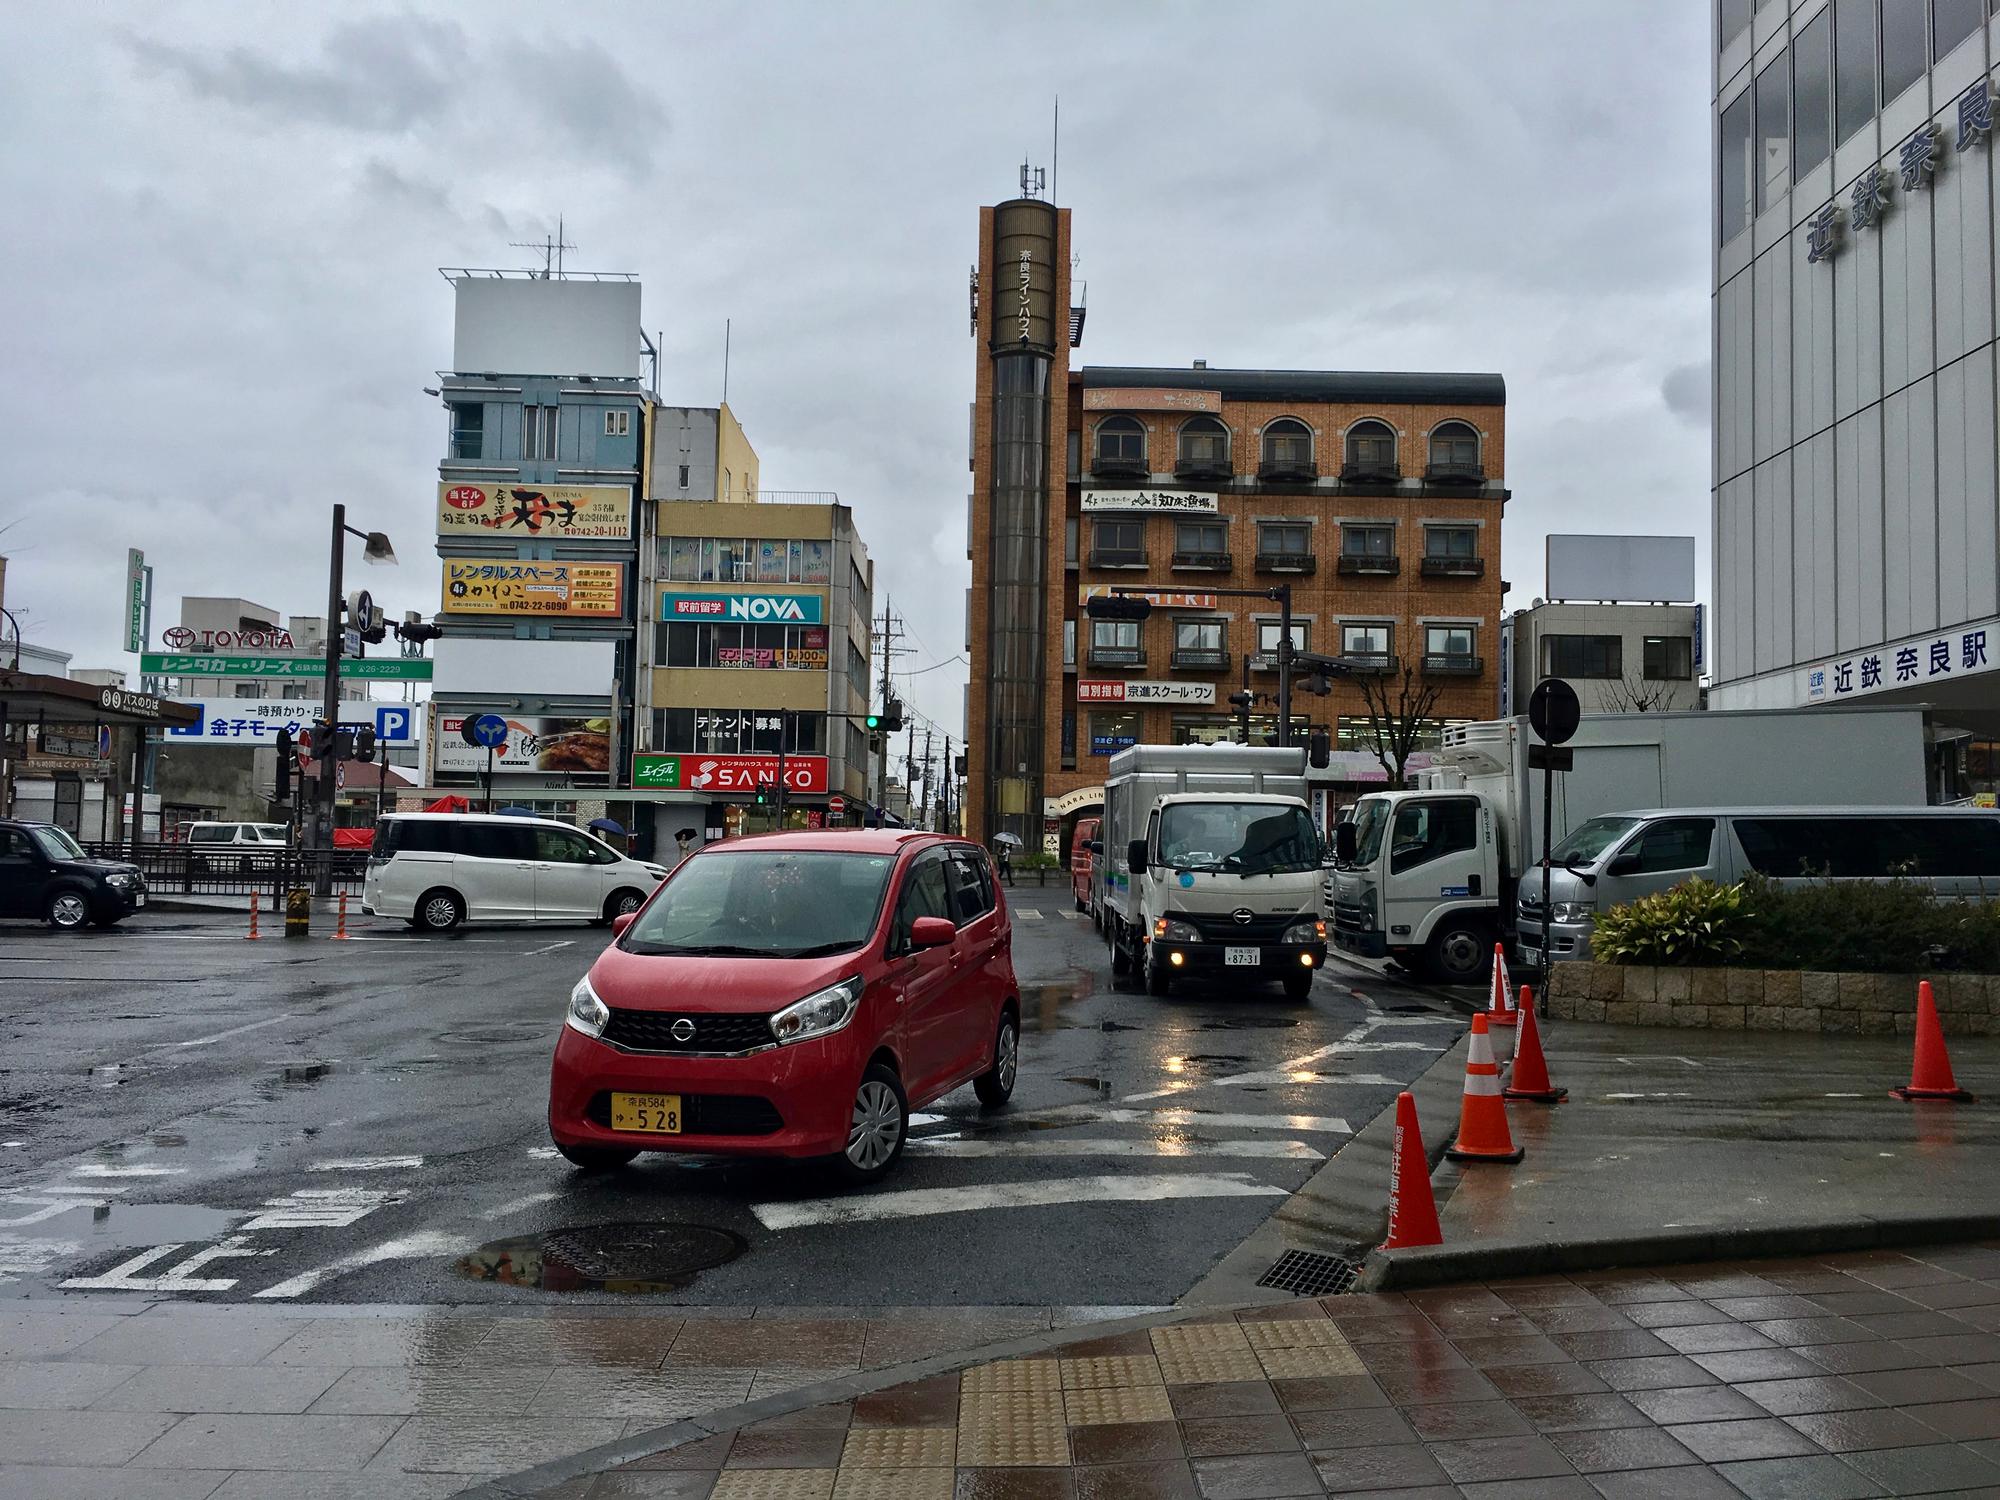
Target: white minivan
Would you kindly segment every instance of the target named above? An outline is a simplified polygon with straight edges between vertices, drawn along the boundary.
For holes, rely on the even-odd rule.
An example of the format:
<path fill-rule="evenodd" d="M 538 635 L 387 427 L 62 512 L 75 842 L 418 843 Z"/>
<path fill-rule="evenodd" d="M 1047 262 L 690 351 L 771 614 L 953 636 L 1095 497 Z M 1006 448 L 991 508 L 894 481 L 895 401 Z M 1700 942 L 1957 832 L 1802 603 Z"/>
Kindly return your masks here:
<path fill-rule="evenodd" d="M 423 930 L 447 931 L 467 922 L 605 922 L 639 907 L 668 873 L 666 867 L 630 859 L 590 835 L 558 821 L 519 816 L 413 813 L 388 815 L 377 821 L 365 879 L 362 908 L 366 914 L 403 919 Z"/>

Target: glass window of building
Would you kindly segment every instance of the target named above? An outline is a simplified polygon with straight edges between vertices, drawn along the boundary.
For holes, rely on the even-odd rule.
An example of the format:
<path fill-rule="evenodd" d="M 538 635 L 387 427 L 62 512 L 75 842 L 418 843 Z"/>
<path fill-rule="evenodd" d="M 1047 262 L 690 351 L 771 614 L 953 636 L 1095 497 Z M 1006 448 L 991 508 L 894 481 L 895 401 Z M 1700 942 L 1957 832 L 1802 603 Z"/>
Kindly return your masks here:
<path fill-rule="evenodd" d="M 1346 461 L 1348 465 L 1369 470 L 1393 470 L 1396 464 L 1396 441 L 1394 432 L 1383 422 L 1369 420 L 1357 423 L 1349 429 L 1346 439 Z"/>
<path fill-rule="evenodd" d="M 484 404 L 476 402 L 454 403 L 448 405 L 450 450 L 452 458 L 460 460 L 477 460 L 484 457 Z"/>
<path fill-rule="evenodd" d="M 1428 656 L 1471 657 L 1474 653 L 1475 628 L 1471 624 L 1427 625 L 1425 649 Z"/>
<path fill-rule="evenodd" d="M 1095 454 L 1096 459 L 1144 463 L 1146 457 L 1144 428 L 1135 418 L 1114 415 L 1103 420 L 1096 429 Z"/>
<path fill-rule="evenodd" d="M 1723 110 L 1720 129 L 1719 208 L 1720 241 L 1725 244 L 1747 228 L 1752 217 L 1753 177 L 1751 157 L 1752 145 L 1752 92 L 1747 89 Z"/>
<path fill-rule="evenodd" d="M 1180 430 L 1178 442 L 1178 456 L 1181 462 L 1220 464 L 1228 461 L 1229 431 L 1220 421 L 1212 417 L 1203 416 L 1190 419 Z"/>
<path fill-rule="evenodd" d="M 1176 522 L 1175 549 L 1177 553 L 1212 555 L 1227 551 L 1227 523 L 1216 521 L 1191 522 Z"/>
<path fill-rule="evenodd" d="M 1477 432 L 1467 424 L 1454 421 L 1444 423 L 1434 430 L 1430 439 L 1430 464 L 1435 465 L 1454 465 L 1474 467 L 1479 463 L 1479 449 Z"/>
<path fill-rule="evenodd" d="M 1691 637 L 1676 636 L 1672 637 L 1645 637 L 1643 644 L 1643 676 L 1648 681 L 1684 681 L 1693 678 Z"/>
<path fill-rule="evenodd" d="M 1719 25 L 1720 43 L 1725 48 L 1750 25 L 1752 14 L 1751 0 L 1720 0 Z"/>
<path fill-rule="evenodd" d="M 1543 638 L 1543 675 L 1573 679 L 1615 679 L 1622 676 L 1622 639 L 1615 635 L 1554 634 Z"/>
<path fill-rule="evenodd" d="M 1144 545 L 1144 522 L 1137 519 L 1110 520 L 1098 519 L 1093 524 L 1093 551 L 1100 554 L 1143 561 Z"/>
<path fill-rule="evenodd" d="M 1342 654 L 1346 656 L 1387 657 L 1392 650 L 1393 626 L 1387 622 L 1346 623 L 1342 627 Z"/>
<path fill-rule="evenodd" d="M 1760 213 L 1782 200 L 1788 191 L 1791 162 L 1790 137 L 1790 71 L 1788 59 L 1782 55 L 1757 76 L 1755 91 L 1757 155 L 1756 160 L 1757 208 Z"/>
<path fill-rule="evenodd" d="M 523 405 L 523 420 L 522 458 L 527 461 L 553 461 L 557 455 L 557 424 L 558 408 L 554 406 Z"/>
<path fill-rule="evenodd" d="M 1928 62 L 1926 27 L 1927 0 L 1881 0 L 1881 100 L 1885 104 L 1896 98 L 1923 76 Z"/>
<path fill-rule="evenodd" d="M 1093 649 L 1136 650 L 1141 644 L 1141 625 L 1139 621 L 1094 619 L 1091 623 Z"/>
<path fill-rule="evenodd" d="M 1310 527 L 1307 523 L 1265 522 L 1258 525 L 1258 552 L 1265 555 L 1306 556 L 1310 550 Z"/>
<path fill-rule="evenodd" d="M 1266 655 L 1276 655 L 1283 632 L 1282 621 L 1258 621 L 1257 625 L 1258 637 L 1258 653 Z M 1305 653 L 1309 648 L 1309 622 L 1295 620 L 1292 624 L 1292 651 Z"/>
<path fill-rule="evenodd" d="M 1343 524 L 1342 529 L 1342 554 L 1349 557 L 1388 557 L 1394 555 L 1394 525 L 1367 525 Z"/>
<path fill-rule="evenodd" d="M 1136 711 L 1123 710 L 1117 711 L 1096 710 L 1088 715 L 1090 741 L 1089 754 L 1093 756 L 1108 756 L 1138 743 L 1141 730 L 1141 715 Z"/>
<path fill-rule="evenodd" d="M 1843 144 L 1874 116 L 1876 105 L 1875 81 L 1876 61 L 1875 0 L 1834 0 L 1835 145 Z"/>
<path fill-rule="evenodd" d="M 1067 668 L 1073 668 L 1076 664 L 1077 623 L 1076 619 L 1066 619 L 1063 623 L 1063 665 Z"/>
<path fill-rule="evenodd" d="M 1985 10 L 1980 0 L 1932 0 L 1932 59 L 1941 60 L 1959 44 L 1971 36 L 1985 18 Z"/>
<path fill-rule="evenodd" d="M 1455 559 L 1471 559 L 1477 556 L 1477 528 L 1470 526 L 1427 526 L 1425 530 L 1425 555 L 1432 558 Z"/>
<path fill-rule="evenodd" d="M 1281 418 L 1271 423 L 1265 428 L 1262 438 L 1262 457 L 1265 463 L 1292 465 L 1310 464 L 1312 456 L 1312 435 L 1305 423 L 1291 418 Z"/>
<path fill-rule="evenodd" d="M 1831 95 L 1830 12 L 1823 11 L 1799 33 L 1792 47 L 1793 140 L 1793 172 L 1795 181 L 1826 160 L 1831 144 Z"/>
<path fill-rule="evenodd" d="M 755 544 L 755 557 L 754 580 L 761 583 L 784 583 L 789 581 L 789 545 L 784 539 L 760 539 Z"/>
<path fill-rule="evenodd" d="M 833 545 L 830 540 L 803 539 L 790 541 L 791 582 L 825 585 L 831 582 Z M 865 598 L 865 589 L 858 596 Z"/>
<path fill-rule="evenodd" d="M 1220 619 L 1180 619 L 1174 623 L 1174 646 L 1177 651 L 1208 651 L 1219 652 L 1224 650 L 1224 621 Z"/>

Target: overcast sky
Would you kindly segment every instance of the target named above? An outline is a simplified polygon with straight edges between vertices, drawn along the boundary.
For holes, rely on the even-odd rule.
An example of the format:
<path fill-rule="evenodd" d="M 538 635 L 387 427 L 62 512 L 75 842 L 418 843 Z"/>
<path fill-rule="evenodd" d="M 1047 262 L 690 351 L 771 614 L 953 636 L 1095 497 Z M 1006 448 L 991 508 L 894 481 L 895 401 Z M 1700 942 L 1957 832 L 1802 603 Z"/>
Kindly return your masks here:
<path fill-rule="evenodd" d="M 28 639 L 76 652 L 75 666 L 124 665 L 120 592 L 128 544 L 155 564 L 161 628 L 186 594 L 243 595 L 288 613 L 323 613 L 328 505 L 392 536 L 403 564 L 365 579 L 392 612 L 438 605 L 431 519 L 445 417 L 420 390 L 450 358 L 452 297 L 436 266 L 529 264 L 508 241 L 538 239 L 564 214 L 575 267 L 638 273 L 648 329 L 664 330 L 663 398 L 704 405 L 720 396 L 724 317 L 735 322 L 729 398 L 760 452 L 765 489 L 835 489 L 850 506 L 917 648 L 904 670 L 947 663 L 962 650 L 966 410 L 975 369 L 964 292 L 980 205 L 1013 196 L 1020 162 L 1049 163 L 1051 102 L 1062 97 L 1058 200 L 1075 211 L 1076 275 L 1089 283 L 1084 363 L 1499 371 L 1509 386 L 1504 570 L 1518 607 L 1540 592 L 1547 530 L 1696 533 L 1708 592 L 1709 7 L 1691 0 L 1314 0 L 1300 4 L 910 4 L 335 6 L 96 4 L 12 8 L 0 66 L 0 189 L 7 205 L 0 346 L 17 475 L 0 507 L 8 591 Z M 956 734 L 964 668 L 949 664 L 911 680 L 914 704 Z"/>

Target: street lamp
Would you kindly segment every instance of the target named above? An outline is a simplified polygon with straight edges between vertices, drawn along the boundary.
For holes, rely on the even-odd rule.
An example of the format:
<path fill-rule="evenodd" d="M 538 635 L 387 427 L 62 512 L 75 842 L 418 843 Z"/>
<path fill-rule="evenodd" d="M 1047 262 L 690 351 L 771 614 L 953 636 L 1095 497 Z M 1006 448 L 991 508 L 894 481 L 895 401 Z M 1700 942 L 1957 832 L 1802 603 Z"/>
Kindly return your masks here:
<path fill-rule="evenodd" d="M 378 531 L 363 531 L 346 524 L 344 504 L 336 503 L 332 512 L 328 605 L 325 626 L 325 671 L 322 720 L 330 732 L 339 722 L 340 674 L 343 640 L 341 621 L 344 592 L 344 548 L 347 535 L 363 539 L 363 562 L 373 565 L 397 563 L 389 537 Z M 332 894 L 333 867 L 330 852 L 333 846 L 334 810 L 338 764 L 330 753 L 318 757 L 312 846 L 327 853 L 315 873 L 315 892 L 323 896 Z M 332 732 L 324 749 L 331 750 Z"/>
<path fill-rule="evenodd" d="M 18 619 L 11 610 L 0 608 L 0 616 L 4 616 L 13 629 L 14 641 L 13 646 L 12 671 L 20 671 L 21 635 Z"/>

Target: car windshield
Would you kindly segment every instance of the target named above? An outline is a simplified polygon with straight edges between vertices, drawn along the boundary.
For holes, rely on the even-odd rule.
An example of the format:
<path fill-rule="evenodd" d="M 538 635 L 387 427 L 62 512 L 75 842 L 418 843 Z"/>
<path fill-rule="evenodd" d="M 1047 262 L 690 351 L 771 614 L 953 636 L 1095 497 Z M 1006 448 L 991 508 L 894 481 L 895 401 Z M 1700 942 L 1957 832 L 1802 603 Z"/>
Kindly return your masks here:
<path fill-rule="evenodd" d="M 1555 845 L 1553 852 L 1554 863 L 1558 865 L 1588 865 L 1596 862 L 1605 852 L 1639 824 L 1639 820 L 1627 817 L 1598 817 L 1585 822 Z"/>
<path fill-rule="evenodd" d="M 849 951 L 863 946 L 873 934 L 894 863 L 892 856 L 829 851 L 739 849 L 702 852 L 685 860 L 619 941 L 628 952 L 650 955 L 801 957 Z"/>
<path fill-rule="evenodd" d="M 1380 855 L 1382 841 L 1390 820 L 1390 802 L 1380 798 L 1364 798 L 1356 804 L 1353 820 L 1356 844 L 1354 862 L 1356 867 L 1366 867 L 1373 864 Z"/>
<path fill-rule="evenodd" d="M 1162 864 L 1177 870 L 1224 872 L 1234 874 L 1266 874 L 1318 870 L 1321 845 L 1304 808 L 1272 803 L 1170 803 L 1162 813 L 1159 838 Z"/>
<path fill-rule="evenodd" d="M 45 855 L 52 859 L 80 859 L 85 857 L 85 852 L 70 834 L 58 827 L 52 826 L 30 828 L 31 834 Z"/>

